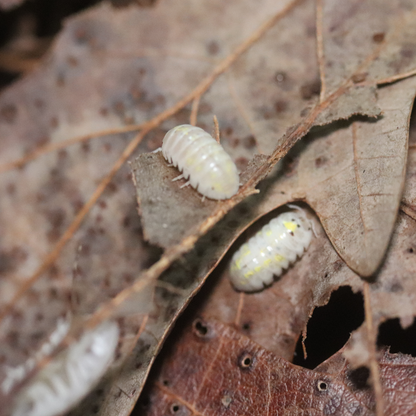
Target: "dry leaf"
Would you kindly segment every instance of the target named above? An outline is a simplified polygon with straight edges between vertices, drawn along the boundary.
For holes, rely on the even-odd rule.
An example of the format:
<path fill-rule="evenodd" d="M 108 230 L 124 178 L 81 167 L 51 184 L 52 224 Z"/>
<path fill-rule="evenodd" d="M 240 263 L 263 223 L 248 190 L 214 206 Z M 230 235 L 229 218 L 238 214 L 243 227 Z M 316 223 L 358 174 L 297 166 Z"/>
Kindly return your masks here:
<path fill-rule="evenodd" d="M 153 9 L 114 9 L 108 4 L 101 5 L 68 21 L 48 58 L 40 68 L 4 92 L 0 98 L 0 132 L 2 139 L 0 221 L 1 309 L 6 318 L 2 323 L 0 341 L 4 347 L 1 354 L 0 383 L 5 379 L 7 366 L 17 366 L 39 349 L 60 318 L 76 305 L 78 313 L 94 313 L 104 301 L 103 311 L 111 311 L 116 294 L 127 289 L 131 301 L 136 287 L 129 289 L 141 271 L 157 259 L 159 252 L 143 242 L 129 171 L 125 164 L 144 135 L 153 129 L 140 150 L 153 150 L 160 145 L 164 132 L 174 125 L 189 122 L 191 101 L 202 94 L 197 123 L 210 130 L 212 113 L 219 117 L 224 145 L 242 170 L 258 149 L 267 153 L 278 146 L 271 158 L 256 158 L 246 172 L 248 190 L 265 177 L 275 162 L 314 125 L 324 124 L 356 114 L 376 116 L 383 101 L 395 96 L 405 104 L 393 108 L 403 112 L 393 123 L 406 127 L 413 87 L 411 78 L 401 91 L 401 83 L 377 90 L 375 85 L 401 79 L 414 71 L 411 39 L 413 4 L 399 3 L 390 6 L 394 11 L 374 22 L 377 32 L 361 38 L 362 46 L 355 56 L 355 35 L 345 43 L 351 66 L 337 66 L 334 74 L 325 58 L 330 57 L 339 34 L 328 25 L 339 13 L 324 8 L 323 42 L 315 42 L 315 3 L 308 1 L 215 2 L 161 1 Z M 183 263 L 178 262 L 159 279 L 154 302 L 149 298 L 143 310 L 153 310 L 132 360 L 139 367 L 137 373 L 121 375 L 128 400 L 116 410 L 127 414 L 138 394 L 154 357 L 175 319 L 239 233 L 257 218 L 294 197 L 279 199 L 272 191 L 278 172 L 261 185 L 264 194 L 247 199 L 200 241 Z M 337 246 L 341 256 L 361 273 L 366 274 L 379 263 L 391 232 L 400 194 L 398 185 L 388 201 L 382 197 L 374 211 L 369 204 L 362 210 L 369 213 L 364 222 L 352 223 L 346 234 L 359 235 L 364 223 L 371 224 L 383 203 L 390 203 L 384 218 L 389 222 L 381 237 L 378 233 L 377 258 L 365 259 L 354 265 L 356 253 L 365 251 L 355 245 Z M 391 179 L 404 171 L 406 134 L 400 133 L 399 163 L 394 170 L 387 165 L 377 165 L 384 178 L 376 187 L 376 192 L 389 192 Z M 169 229 L 169 243 L 180 241 L 192 227 L 172 229 L 172 224 L 159 220 L 162 229 L 154 240 L 145 219 L 144 234 L 162 245 L 163 230 Z M 191 243 L 161 258 L 160 271 L 192 247 Z M 358 28 L 361 14 L 354 10 L 343 14 L 347 27 Z M 112 136 L 88 142 L 94 131 L 111 128 Z M 121 134 L 138 128 L 124 125 L 148 121 L 140 135 Z M 391 128 L 390 119 L 386 115 L 375 123 L 382 133 Z M 331 222 L 323 224 L 336 245 L 339 237 Z M 319 97 L 319 68 L 325 89 L 333 95 Z M 237 199 L 224 202 L 224 208 L 210 226 L 235 204 Z M 140 320 L 131 326 L 127 335 L 134 338 L 139 334 Z M 77 302 L 73 302 L 73 265 L 76 260 L 80 264 L 74 279 Z M 363 11 L 382 7 L 376 1 L 366 1 Z M 117 396 L 117 380 L 113 379 L 107 387 Z M 172 221 L 185 215 L 179 209 L 168 217 Z M 309 301 L 299 307 L 303 314 L 315 304 Z M 334 286 L 328 285 L 318 298 L 321 302 Z M 120 403 L 109 399 L 103 412 Z M 352 124 L 364 129 L 367 122 L 361 119 Z M 294 164 L 284 175 L 298 175 Z M 302 196 L 313 205 L 314 194 Z M 323 209 L 315 207 L 321 219 L 325 217 Z M 272 19 L 257 32 L 258 27 L 272 15 Z M 7 164 L 27 154 L 26 158 L 15 164 Z M 316 49 L 324 51 L 316 63 Z M 2 403 L 10 403 L 11 397 L 1 397 Z M 66 139 L 73 139 L 74 146 L 67 147 Z M 4 172 L 11 165 L 22 169 Z M 195 208 L 201 204 L 194 193 Z M 349 219 L 358 218 L 356 208 Z M 340 205 L 348 196 L 341 194 Z M 168 218 L 161 210 L 159 218 Z"/>
<path fill-rule="evenodd" d="M 155 375 L 152 383 L 141 399 L 138 410 L 140 415 L 159 415 L 173 413 L 183 415 L 210 415 L 215 416 L 227 412 L 231 414 L 279 414 L 292 415 L 299 414 L 374 415 L 374 395 L 366 382 L 369 377 L 352 370 L 340 352 L 332 357 L 314 371 L 295 366 L 267 351 L 229 327 L 212 320 L 198 319 L 181 331 L 180 338 L 165 352 L 161 367 Z M 387 402 L 386 415 L 412 415 L 415 409 L 415 394 L 412 386 L 416 378 L 415 359 L 409 356 L 390 354 L 384 350 L 380 358 L 380 364 Z"/>

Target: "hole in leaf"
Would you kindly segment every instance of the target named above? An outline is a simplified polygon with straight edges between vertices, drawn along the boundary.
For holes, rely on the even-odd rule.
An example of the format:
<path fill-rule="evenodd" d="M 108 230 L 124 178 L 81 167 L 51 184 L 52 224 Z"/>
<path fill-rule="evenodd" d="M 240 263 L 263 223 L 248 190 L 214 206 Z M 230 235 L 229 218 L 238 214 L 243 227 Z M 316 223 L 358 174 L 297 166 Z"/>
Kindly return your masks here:
<path fill-rule="evenodd" d="M 193 324 L 194 333 L 199 337 L 203 338 L 203 337 L 207 336 L 208 332 L 208 328 L 206 324 L 200 319 L 196 319 Z"/>
<path fill-rule="evenodd" d="M 386 321 L 379 326 L 379 331 L 377 343 L 378 347 L 386 346 L 390 347 L 390 353 L 398 353 L 409 354 L 416 358 L 416 345 L 415 341 L 416 337 L 416 322 L 414 321 L 412 325 L 405 329 L 401 328 L 400 320 L 397 318 Z"/>
<path fill-rule="evenodd" d="M 363 366 L 349 372 L 347 375 L 348 378 L 357 390 L 363 390 L 369 388 L 370 386 L 368 382 L 370 374 L 370 370 L 367 367 Z"/>
<path fill-rule="evenodd" d="M 293 363 L 308 368 L 312 369 L 327 359 L 340 349 L 348 340 L 351 332 L 358 328 L 364 322 L 364 313 L 363 298 L 361 293 L 354 294 L 350 287 L 345 286 L 332 293 L 331 297 L 327 305 L 315 309 L 312 316 L 307 325 L 307 336 L 305 343 L 308 358 L 304 359 L 301 336 L 299 339 L 297 345 Z"/>
<path fill-rule="evenodd" d="M 179 411 L 180 410 L 180 406 L 177 404 L 173 404 L 171 407 L 171 413 L 175 413 Z"/>
<path fill-rule="evenodd" d="M 326 381 L 322 380 L 318 380 L 316 384 L 318 391 L 323 392 L 327 391 L 328 387 L 328 383 Z"/>
<path fill-rule="evenodd" d="M 250 353 L 244 352 L 244 353 L 240 355 L 239 362 L 239 366 L 243 369 L 249 369 L 251 366 L 252 368 L 253 362 L 254 362 L 253 357 Z"/>

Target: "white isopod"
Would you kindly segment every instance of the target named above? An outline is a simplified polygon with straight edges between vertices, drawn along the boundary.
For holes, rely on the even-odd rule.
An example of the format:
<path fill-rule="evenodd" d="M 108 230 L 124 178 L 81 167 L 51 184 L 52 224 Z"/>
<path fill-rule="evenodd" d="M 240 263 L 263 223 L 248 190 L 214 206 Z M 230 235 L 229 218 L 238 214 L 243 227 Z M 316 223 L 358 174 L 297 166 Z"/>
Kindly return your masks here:
<path fill-rule="evenodd" d="M 204 196 L 213 199 L 227 199 L 237 193 L 239 186 L 239 177 L 236 165 L 220 144 L 209 134 L 202 129 L 194 126 L 185 124 L 176 127 L 168 131 L 163 140 L 162 151 L 164 156 L 167 161 L 177 167 L 183 173 L 177 179 L 182 178 L 189 179 L 188 183 Z"/>
<path fill-rule="evenodd" d="M 116 322 L 105 322 L 96 328 L 85 333 L 80 340 L 61 353 L 42 369 L 38 373 L 26 388 L 17 396 L 15 407 L 12 412 L 12 416 L 54 416 L 67 411 L 82 399 L 94 386 L 105 372 L 113 360 L 119 337 L 119 329 Z"/>
<path fill-rule="evenodd" d="M 312 223 L 307 217 L 304 211 L 297 207 L 298 212 L 291 211 L 283 213 L 269 222 L 246 243 L 242 245 L 238 251 L 233 256 L 230 268 L 230 275 L 231 281 L 236 289 L 247 292 L 260 290 L 272 283 L 274 275 L 279 277 L 285 269 L 296 260 L 297 256 L 302 256 L 304 252 L 308 247 L 312 238 Z"/>

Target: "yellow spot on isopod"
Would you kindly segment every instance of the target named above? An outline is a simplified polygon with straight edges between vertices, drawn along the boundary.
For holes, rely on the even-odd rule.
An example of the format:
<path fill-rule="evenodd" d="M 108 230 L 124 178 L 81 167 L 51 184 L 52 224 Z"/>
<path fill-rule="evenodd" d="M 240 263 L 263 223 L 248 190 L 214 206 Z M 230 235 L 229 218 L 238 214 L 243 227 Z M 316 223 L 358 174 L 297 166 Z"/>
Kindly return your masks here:
<path fill-rule="evenodd" d="M 288 221 L 289 222 L 284 222 L 284 226 L 290 231 L 292 231 L 292 232 L 296 230 L 297 226 L 298 225 L 294 222 Z"/>
<path fill-rule="evenodd" d="M 244 277 L 248 279 L 250 277 L 254 275 L 254 272 L 253 271 L 249 271 L 245 273 L 244 276 Z"/>
<path fill-rule="evenodd" d="M 261 271 L 262 267 L 260 266 L 257 266 L 257 268 L 256 266 L 254 270 L 256 273 Z"/>
<path fill-rule="evenodd" d="M 276 262 L 280 262 L 285 260 L 285 257 L 282 256 L 278 254 L 277 253 L 274 257 L 274 258 Z"/>
<path fill-rule="evenodd" d="M 269 258 L 264 261 L 264 266 L 267 266 L 273 261 Z"/>

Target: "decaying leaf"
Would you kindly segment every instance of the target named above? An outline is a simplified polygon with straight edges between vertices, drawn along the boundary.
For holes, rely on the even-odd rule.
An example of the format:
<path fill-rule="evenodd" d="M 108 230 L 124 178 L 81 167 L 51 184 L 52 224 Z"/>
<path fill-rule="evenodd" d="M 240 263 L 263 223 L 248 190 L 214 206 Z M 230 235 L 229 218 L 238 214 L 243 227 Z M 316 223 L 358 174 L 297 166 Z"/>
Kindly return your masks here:
<path fill-rule="evenodd" d="M 374 394 L 366 382 L 369 377 L 352 370 L 340 352 L 332 357 L 314 371 L 297 367 L 269 352 L 231 328 L 212 320 L 197 319 L 182 332 L 179 339 L 167 350 L 160 370 L 156 373 L 152 383 L 141 399 L 139 410 L 141 415 L 157 415 L 173 413 L 187 415 L 216 415 L 225 413 L 238 414 L 256 413 L 261 414 L 301 414 L 374 415 Z M 416 360 L 412 357 L 383 351 L 380 355 L 380 364 L 387 402 L 386 415 L 411 415 L 415 409 L 415 394 L 412 386 L 416 378 Z"/>
<path fill-rule="evenodd" d="M 257 219 L 289 201 L 304 200 L 314 208 L 334 246 L 348 265 L 362 275 L 371 275 L 379 265 L 389 241 L 400 198 L 406 159 L 407 126 L 415 89 L 413 74 L 415 68 L 412 21 L 415 6 L 403 0 L 388 4 L 373 0 L 362 2 L 356 7 L 317 2 L 295 0 L 229 1 L 159 1 L 153 9 L 137 9 L 134 5 L 120 10 L 104 3 L 68 21 L 49 56 L 40 68 L 1 94 L 0 101 L 0 134 L 2 138 L 0 198 L 0 313 L 1 325 L 0 386 L 7 378 L 8 368 L 16 368 L 37 351 L 53 331 L 59 317 L 72 313 L 89 319 L 83 326 L 101 321 L 115 312 L 123 315 L 123 354 L 135 350 L 119 373 L 109 374 L 107 380 L 75 413 L 128 414 L 138 396 L 151 365 L 173 323 L 239 234 Z M 143 155 L 134 163 L 143 229 L 137 216 L 135 194 L 126 161 L 158 147 L 167 129 L 187 122 L 197 114 L 197 124 L 210 131 L 213 113 L 219 117 L 223 144 L 244 174 L 242 191 L 233 199 L 219 204 L 201 198 L 192 188 L 178 193 L 179 183 L 171 183 L 175 170 L 166 166 L 160 155 Z M 290 294 L 284 314 L 285 319 L 293 305 L 298 319 L 284 325 L 267 347 L 289 358 L 296 338 L 314 307 L 327 301 L 331 290 L 345 283 L 361 291 L 361 279 L 345 266 L 321 232 L 303 262 L 282 278 L 287 292 L 291 286 L 291 277 L 309 265 L 316 267 L 312 281 L 303 288 L 313 288 L 303 299 L 301 289 Z M 386 262 L 376 277 L 382 282 L 371 290 L 375 325 L 387 316 L 413 316 L 415 312 L 406 292 L 396 291 L 391 298 L 393 273 L 401 248 L 411 240 L 412 221 L 402 215 Z M 290 148 L 315 126 L 311 133 L 259 186 L 261 193 L 246 198 Z M 0 389 L 3 414 L 14 396 Z M 413 261 L 403 262 L 403 273 L 412 273 Z M 233 292 L 228 316 L 237 316 Z M 160 251 L 144 239 L 167 249 L 158 262 Z M 407 207 L 412 207 L 411 190 L 405 193 Z M 141 171 L 143 166 L 154 169 L 155 177 Z M 135 308 L 138 293 L 147 300 Z M 412 290 L 411 278 L 402 287 Z M 252 157 L 259 151 L 270 155 Z M 137 136 L 127 132 L 142 129 Z M 299 282 L 307 282 L 304 271 Z M 321 280 L 328 273 L 328 283 Z"/>
<path fill-rule="evenodd" d="M 321 142 L 323 147 L 319 151 L 324 159 L 319 162 L 320 154 L 315 157 L 319 166 L 303 166 L 302 174 L 310 183 L 309 187 L 317 186 L 313 178 L 319 181 L 331 179 L 321 184 L 316 192 L 293 188 L 291 193 L 309 202 L 317 212 L 329 237 L 341 256 L 353 270 L 364 276 L 370 276 L 378 267 L 386 250 L 394 224 L 403 187 L 407 154 L 408 124 L 415 94 L 415 82 L 412 78 L 405 82 L 376 90 L 374 85 L 388 82 L 392 75 L 391 67 L 398 58 L 394 48 L 404 47 L 404 38 L 395 33 L 397 25 L 402 24 L 405 31 L 411 30 L 409 20 L 413 12 L 403 5 L 403 15 L 398 16 L 382 7 L 372 19 L 372 27 L 363 23 L 373 7 L 377 8 L 377 2 L 368 1 L 356 8 L 348 5 L 342 13 L 344 26 L 339 27 L 339 10 L 329 2 L 324 9 L 322 43 L 317 46 L 324 49 L 320 61 L 323 86 L 319 102 L 307 114 L 318 112 L 313 123 L 318 126 L 358 114 L 374 117 L 382 114 L 379 120 L 357 119 L 340 126 L 334 123 L 330 126 L 334 133 Z M 302 109 L 304 104 L 282 92 L 275 104 L 277 116 L 269 112 L 261 123 L 253 111 L 257 103 L 250 96 L 258 97 L 260 91 L 264 93 L 267 102 L 273 102 L 274 87 L 262 88 L 261 79 L 271 79 L 271 68 L 263 69 L 260 83 L 248 83 L 245 74 L 255 72 L 252 63 L 261 61 L 258 48 L 254 47 L 246 55 L 253 58 L 236 64 L 237 70 L 231 71 L 228 77 L 234 88 L 230 91 L 223 89 L 223 95 L 210 104 L 215 114 L 216 103 L 224 102 L 229 94 L 238 100 L 238 105 L 244 120 L 255 120 L 248 125 L 261 150 L 271 152 L 276 145 L 285 145 L 284 137 L 278 142 L 271 137 L 286 128 L 302 120 Z M 286 57 L 288 43 L 293 43 L 293 49 L 304 40 L 312 42 L 303 32 L 294 31 L 287 21 L 294 19 L 301 21 L 314 13 L 304 5 L 299 7 L 265 36 L 264 44 L 274 35 L 278 42 L 273 43 L 276 55 Z M 201 203 L 197 218 L 194 214 L 180 231 L 178 222 L 163 221 L 163 227 L 173 229 L 178 235 L 173 241 L 179 241 L 189 230 L 189 225 L 196 225 L 208 208 Z M 153 221 L 146 222 L 147 211 L 154 210 L 142 208 L 144 230 L 149 239 L 167 248 L 171 240 L 160 241 L 152 238 L 152 232 L 163 233 Z M 278 74 L 281 89 L 285 86 L 292 94 L 297 78 L 293 79 L 297 71 L 292 68 L 286 68 Z M 180 208 L 167 195 L 159 202 L 167 208 L 164 213 L 158 209 L 159 216 L 169 219 L 172 215 L 171 205 L 177 207 L 176 217 L 181 217 Z M 397 66 L 406 74 L 415 69 L 415 63 L 408 59 Z M 310 61 L 302 55 L 305 62 L 296 62 L 297 70 L 312 71 Z M 281 120 L 288 107 L 290 101 L 291 119 Z M 347 65 L 342 59 L 336 60 L 342 47 L 343 59 L 348 56 Z M 335 149 L 331 148 L 332 140 L 341 146 Z M 336 166 L 336 171 L 329 169 L 331 162 Z M 341 46 L 337 39 L 341 37 L 339 31 L 343 32 Z M 302 85 L 298 84 L 297 91 L 302 91 Z M 349 30 L 348 36 L 341 30 Z M 287 73 L 291 73 L 290 84 L 288 78 Z M 239 97 L 240 89 L 245 96 Z M 137 187 L 146 186 L 144 181 Z M 282 62 L 293 62 L 288 58 Z M 243 83 L 249 87 L 238 87 Z M 262 139 L 269 147 L 262 145 Z M 371 67 L 370 72 L 362 72 Z M 359 38 L 360 48 L 356 47 Z"/>

